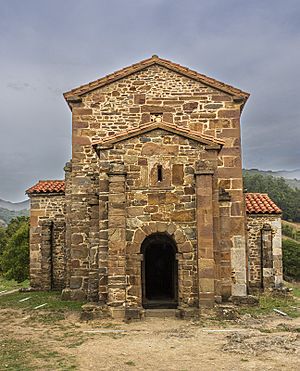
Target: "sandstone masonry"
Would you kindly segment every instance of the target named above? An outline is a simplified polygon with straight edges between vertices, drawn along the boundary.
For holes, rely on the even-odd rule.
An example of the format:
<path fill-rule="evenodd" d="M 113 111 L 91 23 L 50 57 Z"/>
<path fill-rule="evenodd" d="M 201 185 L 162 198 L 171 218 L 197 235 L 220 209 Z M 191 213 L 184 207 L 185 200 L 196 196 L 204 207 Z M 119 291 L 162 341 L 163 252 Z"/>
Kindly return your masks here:
<path fill-rule="evenodd" d="M 261 288 L 280 284 L 282 277 L 280 238 L 280 214 L 273 216 L 269 209 L 268 214 L 249 216 L 247 229 L 242 177 L 240 138 L 240 115 L 248 97 L 247 93 L 168 61 L 153 57 L 64 94 L 72 112 L 72 159 L 65 167 L 65 182 L 54 185 L 49 181 L 41 182 L 27 191 L 31 199 L 31 286 L 43 289 L 64 289 L 64 297 L 100 303 L 107 306 L 113 316 L 126 316 L 148 307 L 177 307 L 183 312 L 213 305 L 232 296 L 245 297 L 251 288 Z"/>

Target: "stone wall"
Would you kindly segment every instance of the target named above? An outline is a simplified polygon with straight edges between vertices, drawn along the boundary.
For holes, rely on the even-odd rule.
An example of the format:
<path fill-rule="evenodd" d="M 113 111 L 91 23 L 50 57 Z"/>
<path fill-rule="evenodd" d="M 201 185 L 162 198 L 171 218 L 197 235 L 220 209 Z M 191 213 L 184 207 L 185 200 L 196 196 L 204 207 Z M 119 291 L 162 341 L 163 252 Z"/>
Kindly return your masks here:
<path fill-rule="evenodd" d="M 149 234 L 159 232 L 167 232 L 170 225 L 168 234 L 178 241 L 179 277 L 179 300 L 181 304 L 194 305 L 198 302 L 197 279 L 196 242 L 197 234 L 196 227 L 195 178 L 194 169 L 196 161 L 207 157 L 207 153 L 202 144 L 159 130 L 155 130 L 142 136 L 130 139 L 116 145 L 114 149 L 101 151 L 100 169 L 102 170 L 102 180 L 107 175 L 107 191 L 109 195 L 108 202 L 116 203 L 115 207 L 120 208 L 121 199 L 120 194 L 112 195 L 117 186 L 112 187 L 112 180 L 109 174 L 115 168 L 118 162 L 124 164 L 124 172 L 126 176 L 126 192 L 123 203 L 126 207 L 123 213 L 118 212 L 108 224 L 108 237 L 123 222 L 126 241 L 126 272 L 128 276 L 130 288 L 127 293 L 127 305 L 135 304 L 141 306 L 141 280 L 140 263 L 141 245 L 143 241 Z M 158 166 L 161 166 L 162 181 L 158 181 Z M 109 209 L 108 205 L 103 205 L 105 209 Z M 181 244 L 183 238 L 185 243 Z M 120 258 L 120 251 L 117 256 Z"/>
<path fill-rule="evenodd" d="M 65 285 L 65 256 L 64 252 L 65 246 L 65 199 L 63 194 L 48 194 L 46 195 L 30 195 L 31 208 L 30 211 L 30 281 L 32 287 L 46 290 L 53 289 L 62 289 Z"/>
<path fill-rule="evenodd" d="M 107 297 L 107 270 L 106 266 L 108 247 L 107 242 L 108 218 L 104 207 L 108 201 L 106 170 L 101 168 L 102 152 L 99 160 L 91 144 L 93 140 L 107 137 L 142 124 L 159 120 L 224 139 L 225 143 L 218 157 L 218 167 L 213 178 L 221 188 L 230 193 L 231 199 L 223 203 L 221 219 L 216 203 L 213 211 L 214 237 L 218 245 L 214 245 L 214 259 L 218 262 L 215 284 L 217 294 L 225 297 L 246 294 L 244 203 L 242 188 L 242 179 L 240 145 L 240 110 L 242 101 L 234 96 L 195 81 L 158 65 L 154 65 L 82 96 L 82 103 L 71 103 L 73 132 L 72 147 L 72 173 L 71 177 L 72 205 L 69 213 L 71 242 L 70 249 L 70 286 L 75 296 L 84 298 L 90 289 L 90 282 L 95 282 L 96 271 L 99 266 L 100 278 L 99 299 L 105 301 Z M 131 238 L 134 229 L 133 224 L 141 217 L 143 223 L 154 222 L 182 222 L 184 218 L 190 225 L 184 226 L 193 242 L 195 236 L 194 217 L 195 193 L 192 185 L 187 181 L 187 185 L 175 185 L 180 188 L 180 193 L 155 191 L 146 196 L 146 189 L 137 191 L 135 196 L 128 194 L 129 218 L 127 222 L 127 238 Z M 135 148 L 128 143 L 127 154 L 122 154 L 122 148 L 117 147 L 111 150 L 113 160 L 123 157 L 124 164 L 130 168 L 129 187 L 144 188 L 143 182 L 148 179 L 150 187 L 155 186 L 155 182 L 151 174 L 151 168 L 155 163 L 155 142 L 145 146 L 148 152 L 142 162 L 136 162 Z M 188 165 L 179 156 L 175 163 L 166 164 L 165 171 L 169 173 L 168 182 L 181 181 L 183 171 L 186 179 L 194 177 Z M 99 194 L 99 234 L 90 227 L 97 224 L 95 197 Z M 191 301 L 195 300 L 195 274 L 190 287 Z M 158 151 L 163 151 L 166 146 L 182 146 L 178 137 L 178 143 L 163 143 Z M 130 296 L 137 296 L 135 285 L 132 285 Z M 195 153 L 191 150 L 184 155 L 193 159 Z M 146 168 L 150 173 L 139 176 Z M 91 264 L 96 268 L 91 277 Z M 143 208 L 144 216 L 139 215 Z M 163 185 L 168 188 L 172 183 Z M 175 208 L 172 203 L 178 201 Z M 99 249 L 94 248 L 98 242 Z M 162 205 L 163 199 L 167 205 Z M 182 207 L 187 204 L 187 208 Z"/>
<path fill-rule="evenodd" d="M 281 215 L 276 215 L 257 214 L 253 215 L 247 215 L 247 226 L 248 234 L 247 238 L 248 242 L 248 246 L 249 282 L 249 287 L 250 291 L 272 287 L 279 287 L 282 283 L 283 278 L 282 257 L 281 226 Z"/>

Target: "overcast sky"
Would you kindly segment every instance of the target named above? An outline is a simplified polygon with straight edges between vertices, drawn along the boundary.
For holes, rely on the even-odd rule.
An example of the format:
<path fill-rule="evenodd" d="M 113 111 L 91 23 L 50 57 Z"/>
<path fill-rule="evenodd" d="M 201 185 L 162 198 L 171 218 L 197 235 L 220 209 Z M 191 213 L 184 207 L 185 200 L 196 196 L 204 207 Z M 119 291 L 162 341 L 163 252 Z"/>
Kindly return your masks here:
<path fill-rule="evenodd" d="M 63 166 L 70 157 L 71 149 L 71 113 L 62 96 L 63 92 L 155 54 L 252 93 L 242 116 L 243 165 L 247 168 L 274 169 L 300 169 L 299 157 L 300 119 L 300 0 L 290 0 L 135 0 L 0 0 L 0 105 L 1 109 L 0 154 L 0 198 L 18 202 L 25 198 L 24 190 L 40 179 L 63 179 Z"/>

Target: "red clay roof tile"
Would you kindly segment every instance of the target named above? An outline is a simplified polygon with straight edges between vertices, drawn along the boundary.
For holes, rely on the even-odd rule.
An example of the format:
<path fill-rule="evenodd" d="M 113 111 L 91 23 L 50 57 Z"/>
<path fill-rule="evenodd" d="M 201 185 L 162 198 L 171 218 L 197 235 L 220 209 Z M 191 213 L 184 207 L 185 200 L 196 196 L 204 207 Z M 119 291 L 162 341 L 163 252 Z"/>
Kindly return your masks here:
<path fill-rule="evenodd" d="M 266 214 L 281 214 L 282 210 L 273 202 L 267 194 L 255 193 L 246 193 L 245 195 L 246 211 L 249 214 L 257 214 L 261 213 Z"/>
<path fill-rule="evenodd" d="M 267 194 L 255 193 L 245 193 L 246 212 L 249 214 L 281 214 L 282 210 L 273 202 Z M 64 193 L 65 189 L 65 180 L 45 180 L 44 181 L 40 181 L 35 185 L 30 188 L 25 192 L 28 194 L 56 193 Z"/>
<path fill-rule="evenodd" d="M 65 184 L 64 180 L 40 180 L 39 182 L 27 190 L 26 189 L 26 194 L 32 194 L 39 193 L 37 194 L 44 193 L 64 193 L 65 189 Z"/>

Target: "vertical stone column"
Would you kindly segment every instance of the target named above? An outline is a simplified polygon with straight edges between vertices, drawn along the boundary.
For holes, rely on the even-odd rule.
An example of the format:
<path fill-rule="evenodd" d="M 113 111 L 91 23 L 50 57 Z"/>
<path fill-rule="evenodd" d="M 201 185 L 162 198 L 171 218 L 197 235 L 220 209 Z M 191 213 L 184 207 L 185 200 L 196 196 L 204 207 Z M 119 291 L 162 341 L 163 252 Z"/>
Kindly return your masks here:
<path fill-rule="evenodd" d="M 89 242 L 90 246 L 89 255 L 89 264 L 88 289 L 88 293 L 87 297 L 90 302 L 99 302 L 99 257 L 98 259 L 99 251 L 99 198 L 96 194 L 90 196 L 88 212 L 90 221 L 89 232 Z"/>
<path fill-rule="evenodd" d="M 41 222 L 41 237 L 42 235 L 41 242 L 41 273 L 40 277 L 41 287 L 44 290 L 51 290 L 52 288 L 53 269 L 52 258 L 52 238 L 53 222 L 49 219 Z"/>
<path fill-rule="evenodd" d="M 273 261 L 272 236 L 272 227 L 268 224 L 264 224 L 261 233 L 261 283 L 263 289 L 273 287 L 274 285 Z"/>
<path fill-rule="evenodd" d="M 52 234 L 53 238 L 52 245 L 52 268 L 53 272 L 52 281 L 52 288 L 56 290 L 61 290 L 65 288 L 65 271 L 66 267 L 65 256 L 65 221 L 55 221 L 52 226 Z"/>
<path fill-rule="evenodd" d="M 111 307 L 113 317 L 124 317 L 125 313 L 126 291 L 127 284 L 126 273 L 126 196 L 126 190 L 125 186 L 126 176 L 124 165 L 119 163 L 112 163 L 110 171 L 108 174 L 109 178 L 108 211 L 108 300 L 107 304 Z"/>
<path fill-rule="evenodd" d="M 67 162 L 64 168 L 65 174 L 65 224 L 66 228 L 65 233 L 65 275 L 64 279 L 65 283 L 65 287 L 69 289 L 70 285 L 71 267 L 71 234 L 72 236 L 71 229 L 71 210 L 72 188 L 72 165 L 71 161 Z"/>
<path fill-rule="evenodd" d="M 214 304 L 215 289 L 214 285 L 215 281 L 214 241 L 213 214 L 213 170 L 205 169 L 198 169 L 195 171 L 196 183 L 196 211 L 197 233 L 198 284 L 199 302 L 199 307 L 212 307 Z"/>
<path fill-rule="evenodd" d="M 103 304 L 107 303 L 108 290 L 107 286 L 108 264 L 107 260 L 108 258 L 108 202 L 109 184 L 107 172 L 100 168 L 99 179 L 99 247 L 98 252 L 99 288 L 98 286 L 99 294 L 99 302 Z"/>

